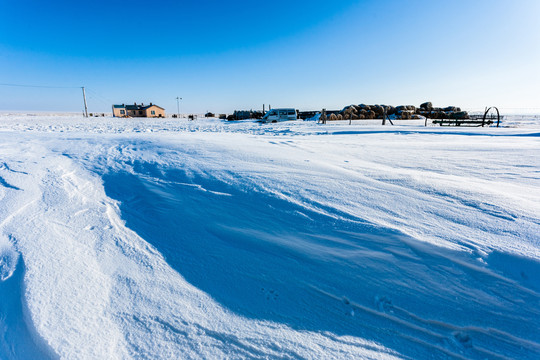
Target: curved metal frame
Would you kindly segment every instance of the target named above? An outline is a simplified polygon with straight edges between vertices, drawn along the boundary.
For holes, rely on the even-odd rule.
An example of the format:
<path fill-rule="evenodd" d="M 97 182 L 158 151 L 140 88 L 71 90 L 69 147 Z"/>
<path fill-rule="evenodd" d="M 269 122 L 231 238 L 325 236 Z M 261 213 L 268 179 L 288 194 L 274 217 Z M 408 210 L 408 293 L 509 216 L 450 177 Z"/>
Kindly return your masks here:
<path fill-rule="evenodd" d="M 486 118 L 488 114 L 491 109 L 495 109 L 497 113 L 497 127 L 499 127 L 500 121 L 500 115 L 499 111 L 497 107 L 493 106 L 494 107 L 488 107 L 483 116 L 482 123 L 482 127 L 484 126 Z"/>

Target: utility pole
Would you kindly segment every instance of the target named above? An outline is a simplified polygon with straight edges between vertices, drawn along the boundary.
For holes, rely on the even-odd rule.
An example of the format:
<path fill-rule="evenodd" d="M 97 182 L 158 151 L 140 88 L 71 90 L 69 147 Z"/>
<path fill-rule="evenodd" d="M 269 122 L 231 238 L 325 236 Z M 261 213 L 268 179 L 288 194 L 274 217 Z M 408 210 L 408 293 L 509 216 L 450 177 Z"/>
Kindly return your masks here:
<path fill-rule="evenodd" d="M 179 100 L 182 100 L 182 98 L 178 97 L 176 98 L 177 102 L 177 114 L 178 118 L 180 118 L 179 107 Z"/>
<path fill-rule="evenodd" d="M 86 118 L 87 117 L 88 117 L 87 103 L 86 100 L 85 89 L 83 85 L 82 89 L 84 104 L 85 113 L 84 113 Z"/>

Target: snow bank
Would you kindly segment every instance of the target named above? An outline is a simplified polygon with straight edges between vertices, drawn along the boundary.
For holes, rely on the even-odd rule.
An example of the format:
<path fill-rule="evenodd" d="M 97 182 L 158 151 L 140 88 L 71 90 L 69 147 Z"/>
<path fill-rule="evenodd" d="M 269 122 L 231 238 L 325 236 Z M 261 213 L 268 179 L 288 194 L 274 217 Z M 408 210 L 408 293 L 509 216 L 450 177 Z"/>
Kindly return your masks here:
<path fill-rule="evenodd" d="M 539 138 L 537 129 L 445 129 L 410 126 L 380 127 L 301 122 L 261 125 L 253 123 L 191 122 L 164 120 L 145 120 L 3 117 L 0 126 L 0 268 L 2 272 L 0 310 L 0 358 L 15 358 L 328 358 L 537 358 L 540 354 L 539 314 L 540 232 Z"/>

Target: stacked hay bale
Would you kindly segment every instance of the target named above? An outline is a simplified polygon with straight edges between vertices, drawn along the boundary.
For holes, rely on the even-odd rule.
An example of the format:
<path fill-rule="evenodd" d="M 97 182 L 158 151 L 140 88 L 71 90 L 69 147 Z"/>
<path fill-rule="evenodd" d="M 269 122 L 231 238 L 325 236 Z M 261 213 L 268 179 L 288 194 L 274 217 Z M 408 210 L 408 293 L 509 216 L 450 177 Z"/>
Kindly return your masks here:
<path fill-rule="evenodd" d="M 369 110 L 370 111 L 372 110 L 361 109 L 359 111 L 359 117 L 363 118 L 361 119 L 366 119 L 366 116 Z"/>
<path fill-rule="evenodd" d="M 345 107 L 337 114 L 330 115 L 328 119 L 333 120 L 383 119 L 385 115 L 391 118 L 407 120 L 412 119 L 420 119 L 424 117 L 432 119 L 469 119 L 468 113 L 455 106 L 450 106 L 443 108 L 433 107 L 432 102 L 425 102 L 417 108 L 413 105 L 401 105 L 396 107 L 388 105 L 368 105 L 364 104 L 354 105 L 349 105 Z"/>
<path fill-rule="evenodd" d="M 407 120 L 412 119 L 413 116 L 416 112 L 416 107 L 413 105 L 400 105 L 395 108 L 396 110 L 396 118 L 399 119 Z"/>
<path fill-rule="evenodd" d="M 426 102 L 420 105 L 420 110 L 427 111 L 432 111 L 433 107 L 431 102 Z"/>
<path fill-rule="evenodd" d="M 371 106 L 370 105 L 360 104 L 359 103 L 358 107 L 361 111 L 362 110 L 368 111 L 371 110 Z"/>
<path fill-rule="evenodd" d="M 466 111 L 462 111 L 459 107 L 449 106 L 442 108 L 437 107 L 433 107 L 431 102 L 428 102 L 421 104 L 419 109 L 417 109 L 416 114 L 432 119 L 469 119 L 469 115 Z"/>
<path fill-rule="evenodd" d="M 387 117 L 388 116 L 395 115 L 397 111 L 395 107 L 388 105 L 380 105 L 385 109 Z"/>
<path fill-rule="evenodd" d="M 343 108 L 339 113 L 338 118 L 340 114 L 344 120 L 351 119 L 351 115 L 353 120 L 364 119 L 383 119 L 384 115 L 388 116 L 396 114 L 396 108 L 392 106 L 386 105 L 372 105 L 360 104 L 358 105 L 350 105 Z"/>
<path fill-rule="evenodd" d="M 342 110 L 341 109 L 340 114 L 343 118 L 344 119 L 358 119 L 358 110 L 356 106 L 354 105 L 349 105 Z"/>
<path fill-rule="evenodd" d="M 371 112 L 372 110 L 375 114 L 376 118 L 381 119 L 384 117 L 385 112 L 385 108 L 380 105 L 373 105 L 375 106 L 371 106 Z"/>
<path fill-rule="evenodd" d="M 453 106 L 450 106 L 446 107 L 442 110 L 448 113 L 451 113 L 461 111 L 461 109 L 457 107 Z"/>

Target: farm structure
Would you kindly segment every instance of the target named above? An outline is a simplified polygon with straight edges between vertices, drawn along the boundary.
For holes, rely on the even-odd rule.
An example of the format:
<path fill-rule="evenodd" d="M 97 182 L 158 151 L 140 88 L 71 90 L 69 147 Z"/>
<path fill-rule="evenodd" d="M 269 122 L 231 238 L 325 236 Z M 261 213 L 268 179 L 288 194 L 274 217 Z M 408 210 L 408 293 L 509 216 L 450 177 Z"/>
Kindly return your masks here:
<path fill-rule="evenodd" d="M 165 117 L 165 109 L 161 107 L 151 103 L 148 105 L 134 103 L 133 105 L 127 105 L 123 104 L 119 105 L 112 105 L 113 117 L 145 117 L 152 118 L 159 117 L 157 118 Z"/>
<path fill-rule="evenodd" d="M 383 126 L 387 121 L 391 124 L 393 124 L 392 120 L 402 120 L 425 119 L 426 127 L 430 119 L 432 124 L 437 124 L 441 126 L 488 126 L 495 124 L 499 127 L 502 117 L 496 107 L 486 108 L 484 115 L 472 115 L 458 107 L 452 106 L 448 106 L 443 108 L 433 107 L 431 102 L 426 102 L 417 107 L 413 105 L 401 105 L 396 107 L 388 105 L 366 105 L 364 104 L 347 106 L 340 111 L 330 110 L 323 109 L 321 112 L 313 111 L 304 111 L 299 113 L 299 117 L 303 119 L 314 117 L 317 113 L 321 113 L 320 121 L 324 123 L 327 121 L 342 120 L 347 120 L 351 123 L 352 120 L 370 120 L 381 119 Z M 495 110 L 496 114 L 489 114 Z"/>

